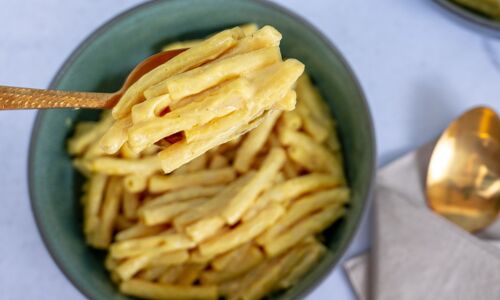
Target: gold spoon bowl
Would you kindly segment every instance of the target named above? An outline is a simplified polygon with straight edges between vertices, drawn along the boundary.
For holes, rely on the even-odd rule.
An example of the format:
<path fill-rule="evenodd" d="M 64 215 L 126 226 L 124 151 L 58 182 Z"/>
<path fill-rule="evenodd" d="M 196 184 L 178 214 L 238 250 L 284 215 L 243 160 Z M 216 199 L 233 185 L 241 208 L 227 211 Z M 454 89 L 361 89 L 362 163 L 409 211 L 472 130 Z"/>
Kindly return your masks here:
<path fill-rule="evenodd" d="M 428 170 L 426 184 L 427 201 L 431 209 L 468 231 L 473 232 L 481 230 L 496 220 L 500 207 L 500 120 L 498 116 L 492 109 L 485 107 L 478 107 L 468 111 L 452 122 L 439 139 L 432 153 Z"/>

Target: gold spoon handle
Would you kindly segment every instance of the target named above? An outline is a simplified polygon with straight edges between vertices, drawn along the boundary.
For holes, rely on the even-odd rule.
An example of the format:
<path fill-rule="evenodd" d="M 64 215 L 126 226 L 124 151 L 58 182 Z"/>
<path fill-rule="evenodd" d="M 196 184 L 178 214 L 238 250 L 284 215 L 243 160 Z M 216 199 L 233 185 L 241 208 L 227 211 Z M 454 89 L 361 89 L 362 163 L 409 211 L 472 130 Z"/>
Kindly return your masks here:
<path fill-rule="evenodd" d="M 66 91 L 34 89 L 4 86 L 0 86 L 0 110 L 19 109 L 34 109 L 57 108 L 111 108 L 113 94 L 107 93 L 70 92 Z"/>

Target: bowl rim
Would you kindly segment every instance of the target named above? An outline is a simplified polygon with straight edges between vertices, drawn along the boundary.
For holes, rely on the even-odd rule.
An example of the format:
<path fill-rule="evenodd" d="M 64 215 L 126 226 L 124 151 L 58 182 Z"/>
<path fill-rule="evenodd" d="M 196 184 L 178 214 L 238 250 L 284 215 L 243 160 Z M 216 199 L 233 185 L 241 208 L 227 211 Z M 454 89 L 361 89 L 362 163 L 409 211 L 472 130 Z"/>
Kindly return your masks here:
<path fill-rule="evenodd" d="M 320 274 L 319 278 L 299 293 L 297 298 L 304 298 L 319 286 L 327 277 L 342 258 L 359 230 L 362 219 L 367 212 L 368 204 L 373 192 L 373 185 L 377 162 L 377 154 L 376 139 L 374 131 L 374 124 L 367 100 L 360 82 L 353 70 L 341 52 L 322 32 L 303 17 L 287 8 L 268 0 L 251 0 L 263 6 L 280 12 L 296 20 L 317 36 L 339 60 L 351 79 L 358 95 L 363 105 L 362 110 L 367 117 L 369 128 L 369 135 L 372 142 L 368 158 L 370 166 L 370 173 L 365 194 L 361 196 L 361 209 L 356 217 L 352 233 L 339 248 L 337 252 L 341 253 L 322 274 Z M 29 146 L 27 172 L 28 170 L 28 185 L 31 210 L 39 233 L 44 245 L 53 261 L 64 276 L 82 295 L 89 299 L 96 300 L 86 289 L 81 286 L 78 279 L 68 272 L 65 265 L 59 257 L 55 255 L 54 247 L 48 241 L 48 230 L 43 225 L 42 218 L 34 203 L 39 199 L 35 191 L 33 173 L 35 162 L 34 158 L 35 146 L 38 142 L 40 125 L 44 120 L 46 114 L 45 110 L 38 110 L 32 128 Z M 49 84 L 48 88 L 53 89 L 58 85 L 67 71 L 84 50 L 88 47 L 102 34 L 117 23 L 143 9 L 161 4 L 165 0 L 152 0 L 131 7 L 116 15 L 93 31 L 81 42 L 77 46 L 65 60 Z"/>
<path fill-rule="evenodd" d="M 479 14 L 477 14 L 449 0 L 434 0 L 433 2 L 449 17 L 471 29 L 477 32 L 481 32 L 488 35 L 493 37 L 500 38 L 500 21 L 491 20 L 486 17 L 483 17 Z"/>

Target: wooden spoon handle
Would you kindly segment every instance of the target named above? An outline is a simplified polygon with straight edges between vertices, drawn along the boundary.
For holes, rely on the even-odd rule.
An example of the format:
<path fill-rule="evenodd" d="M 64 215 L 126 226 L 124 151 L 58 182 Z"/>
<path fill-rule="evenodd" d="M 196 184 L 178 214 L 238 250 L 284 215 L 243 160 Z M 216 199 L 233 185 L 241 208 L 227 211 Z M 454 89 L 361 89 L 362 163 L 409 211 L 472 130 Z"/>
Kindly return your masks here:
<path fill-rule="evenodd" d="M 114 94 L 108 93 L 99 93 L 73 92 L 53 90 L 46 90 L 25 88 L 2 86 L 0 86 L 0 110 L 17 109 L 34 109 L 57 108 L 111 108 L 115 102 L 113 98 Z"/>

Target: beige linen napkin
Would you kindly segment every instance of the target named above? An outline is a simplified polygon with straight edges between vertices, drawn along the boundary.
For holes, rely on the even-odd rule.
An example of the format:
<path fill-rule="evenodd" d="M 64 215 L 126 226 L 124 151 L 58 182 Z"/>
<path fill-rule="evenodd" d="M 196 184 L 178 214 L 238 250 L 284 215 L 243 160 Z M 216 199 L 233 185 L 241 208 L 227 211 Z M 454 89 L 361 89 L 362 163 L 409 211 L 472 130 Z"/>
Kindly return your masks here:
<path fill-rule="evenodd" d="M 426 299 L 481 300 L 500 299 L 500 248 L 494 245 L 496 241 L 490 239 L 500 237 L 500 224 L 495 224 L 479 236 L 471 235 L 428 209 L 425 202 L 423 185 L 432 144 L 404 156 L 380 170 L 377 175 L 374 199 L 374 209 L 373 244 L 371 253 L 358 256 L 347 261 L 344 266 L 352 286 L 360 300 L 399 300 Z"/>

